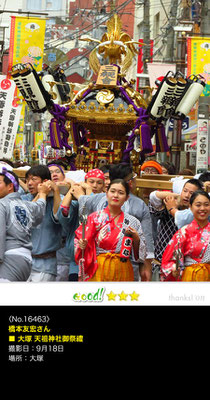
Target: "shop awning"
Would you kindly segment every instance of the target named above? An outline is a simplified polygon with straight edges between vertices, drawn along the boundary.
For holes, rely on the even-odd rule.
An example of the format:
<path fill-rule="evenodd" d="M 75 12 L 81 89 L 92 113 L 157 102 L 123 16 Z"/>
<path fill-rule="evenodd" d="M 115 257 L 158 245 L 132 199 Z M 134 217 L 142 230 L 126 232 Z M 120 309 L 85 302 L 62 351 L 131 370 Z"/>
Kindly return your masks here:
<path fill-rule="evenodd" d="M 192 126 L 187 129 L 182 131 L 182 137 L 181 137 L 183 141 L 195 139 L 193 138 L 197 137 L 197 124 L 196 124 Z"/>

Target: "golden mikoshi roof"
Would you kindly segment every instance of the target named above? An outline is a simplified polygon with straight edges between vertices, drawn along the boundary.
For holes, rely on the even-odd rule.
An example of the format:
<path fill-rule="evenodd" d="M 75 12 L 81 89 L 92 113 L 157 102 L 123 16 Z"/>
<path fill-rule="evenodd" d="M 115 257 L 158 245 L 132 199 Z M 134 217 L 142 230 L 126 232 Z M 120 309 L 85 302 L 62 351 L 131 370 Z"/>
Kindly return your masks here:
<path fill-rule="evenodd" d="M 90 54 L 89 61 L 90 68 L 97 74 L 97 83 L 91 82 L 76 94 L 68 105 L 69 109 L 66 114 L 67 119 L 76 122 L 84 123 L 86 128 L 91 130 L 91 132 L 97 131 L 98 135 L 110 134 L 109 133 L 113 135 L 113 124 L 116 125 L 115 136 L 118 130 L 119 138 L 133 128 L 138 115 L 135 109 L 142 107 L 146 109 L 148 104 L 141 94 L 134 89 L 135 80 L 127 82 L 125 78 L 125 73 L 132 63 L 134 55 L 139 52 L 135 48 L 134 44 L 139 43 L 132 40 L 128 34 L 122 31 L 122 22 L 116 13 L 107 23 L 107 31 L 100 40 L 88 38 L 83 40 L 94 42 L 97 44 Z M 101 65 L 97 56 L 97 53 L 104 56 L 104 58 L 109 60 L 109 65 Z"/>
<path fill-rule="evenodd" d="M 119 139 L 134 127 L 138 115 L 133 105 L 146 108 L 146 103 L 142 96 L 138 92 L 134 90 L 131 84 L 127 83 L 123 83 L 123 89 L 128 96 L 132 99 L 132 105 L 125 99 L 117 85 L 113 87 L 102 87 L 93 84 L 90 84 L 76 95 L 69 105 L 69 109 L 66 114 L 67 119 L 73 122 L 78 122 L 82 124 L 93 133 L 95 131 L 99 135 L 109 134 L 109 130 L 113 136 L 113 123 L 115 126 L 115 135 L 119 134 Z"/>

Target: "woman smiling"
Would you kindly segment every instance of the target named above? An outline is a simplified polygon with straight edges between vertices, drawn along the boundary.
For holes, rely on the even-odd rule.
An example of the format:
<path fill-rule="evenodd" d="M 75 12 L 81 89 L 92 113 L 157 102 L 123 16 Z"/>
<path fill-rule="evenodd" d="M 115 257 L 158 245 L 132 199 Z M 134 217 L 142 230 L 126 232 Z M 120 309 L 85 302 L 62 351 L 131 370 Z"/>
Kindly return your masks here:
<path fill-rule="evenodd" d="M 209 220 L 210 210 L 210 196 L 204 191 L 195 191 L 190 198 L 190 207 L 195 219 L 189 224 L 178 230 L 172 238 L 165 250 L 163 254 L 161 268 L 162 280 L 202 281 L 210 281 L 210 224 Z"/>
<path fill-rule="evenodd" d="M 129 214 L 122 212 L 121 207 L 128 198 L 129 194 L 129 186 L 123 179 L 117 179 L 112 181 L 108 188 L 107 195 L 108 206 L 103 210 L 95 212 L 89 215 L 85 229 L 85 239 L 82 239 L 82 225 L 75 231 L 75 259 L 78 264 L 81 258 L 82 250 L 84 250 L 85 270 L 85 280 L 98 281 L 134 281 L 133 269 L 130 258 L 132 257 L 142 263 L 146 256 L 146 245 L 140 222 L 134 217 Z M 130 244 L 131 252 L 129 255 L 129 246 L 125 246 Z M 129 239 L 125 244 L 125 238 Z"/>

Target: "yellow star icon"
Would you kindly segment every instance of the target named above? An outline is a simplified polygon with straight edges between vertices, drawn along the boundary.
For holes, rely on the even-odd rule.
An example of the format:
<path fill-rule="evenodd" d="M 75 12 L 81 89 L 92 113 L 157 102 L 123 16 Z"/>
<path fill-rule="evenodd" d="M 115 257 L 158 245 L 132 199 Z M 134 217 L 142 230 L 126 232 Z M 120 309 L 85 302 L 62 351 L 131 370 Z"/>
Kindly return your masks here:
<path fill-rule="evenodd" d="M 115 301 L 115 297 L 118 296 L 111 291 L 108 295 L 107 293 L 108 299 L 109 302 L 111 300 Z"/>
<path fill-rule="evenodd" d="M 122 294 L 117 295 L 120 297 L 120 301 L 125 300 L 126 302 L 128 294 L 125 294 L 123 290 L 121 293 Z"/>
<path fill-rule="evenodd" d="M 135 300 L 138 301 L 139 294 L 137 294 L 134 290 L 132 294 L 130 294 L 131 300 L 131 301 Z"/>

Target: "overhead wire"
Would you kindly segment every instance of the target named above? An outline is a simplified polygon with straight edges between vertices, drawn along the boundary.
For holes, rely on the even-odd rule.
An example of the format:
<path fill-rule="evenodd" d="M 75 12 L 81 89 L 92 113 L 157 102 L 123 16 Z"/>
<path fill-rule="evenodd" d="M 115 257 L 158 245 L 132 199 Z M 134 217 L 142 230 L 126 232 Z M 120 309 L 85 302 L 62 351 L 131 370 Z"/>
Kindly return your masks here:
<path fill-rule="evenodd" d="M 55 47 L 74 39 L 69 39 L 69 35 L 70 37 L 71 38 L 75 36 L 76 36 L 75 39 L 79 38 L 82 34 L 82 32 L 88 33 L 88 32 L 92 31 L 93 28 L 97 28 L 100 25 L 108 21 L 112 15 L 113 16 L 116 13 L 122 9 L 126 7 L 126 5 L 130 3 L 133 0 L 127 0 L 125 1 L 113 11 L 107 14 L 109 15 L 104 16 L 101 18 L 96 22 L 94 20 L 94 22 L 79 30 L 78 29 L 74 32 L 65 36 L 63 39 L 64 39 L 62 43 L 54 44 L 53 47 Z M 61 39 L 55 39 L 55 40 L 50 42 L 50 44 L 51 44 Z M 68 38 L 66 41 L 65 38 Z M 47 47 L 44 48 L 47 49 Z"/>
<path fill-rule="evenodd" d="M 117 12 L 120 16 L 121 12 L 123 15 L 123 10 L 128 4 L 132 2 L 134 4 L 133 0 L 127 0 L 119 6 L 114 10 L 107 15 L 109 16 L 104 16 L 97 21 L 95 21 L 83 28 L 70 33 L 61 39 L 55 39 L 55 42 L 60 42 L 52 47 L 62 46 L 61 45 L 66 43 L 70 40 L 77 39 L 83 34 L 81 33 L 85 31 L 86 34 L 91 31 L 95 28 L 109 20 L 112 15 Z M 169 3 L 164 2 L 164 6 L 171 4 L 169 15 L 163 7 L 167 19 L 163 26 L 160 29 L 161 33 L 156 36 L 153 40 L 155 41 L 155 47 L 157 47 L 161 40 L 162 44 L 153 54 L 153 59 L 158 54 L 162 54 L 161 52 L 163 51 L 166 45 L 166 41 L 163 39 L 166 39 L 169 30 L 173 28 L 173 26 L 171 23 L 171 12 L 172 2 L 167 2 Z M 65 69 L 69 68 L 88 56 L 90 52 L 95 48 L 91 46 L 91 49 L 88 49 L 87 52 L 83 53 L 79 59 L 77 58 L 72 64 L 68 65 Z M 131 7 L 130 9 L 126 8 L 126 12 L 133 11 L 135 10 Z M 139 8 L 145 3 L 141 3 L 137 4 L 138 8 Z M 136 15 L 131 13 L 131 15 L 137 18 Z M 49 43 L 51 48 L 52 46 L 52 41 Z M 62 64 L 69 64 L 70 60 L 69 62 L 65 62 Z M 155 7 L 160 7 L 157 5 L 152 5 Z M 178 15 L 175 20 L 178 21 Z M 182 0 L 180 0 L 179 6 L 180 5 Z M 47 48 L 45 46 L 45 51 Z M 161 3 L 162 6 L 162 0 Z"/>
<path fill-rule="evenodd" d="M 108 14 L 105 19 L 103 18 L 102 18 L 104 23 L 105 22 L 109 20 L 111 16 L 115 14 L 116 12 L 120 15 L 122 12 L 123 14 L 123 9 L 133 0 L 126 0 L 126 1 L 113 10 L 113 12 Z M 65 70 L 71 68 L 71 67 L 79 62 L 83 59 L 87 57 L 89 54 L 94 48 L 92 46 L 90 50 L 89 48 L 85 54 L 84 52 L 78 60 L 78 56 L 76 59 L 71 65 L 70 62 L 71 61 L 65 62 L 64 62 L 60 65 L 68 65 L 62 68 Z M 92 29 L 93 25 L 95 29 L 97 27 L 100 25 L 101 18 L 96 24 L 95 22 L 89 25 L 92 27 L 87 31 L 86 28 L 88 27 L 86 27 L 78 32 L 78 29 L 75 33 L 75 35 L 78 35 L 76 39 L 80 37 L 79 33 L 84 30 L 85 30 L 87 34 L 88 32 L 92 31 Z M 69 40 L 64 40 L 59 43 L 58 45 L 54 45 L 54 47 L 60 46 L 60 45 L 64 44 L 70 40 L 68 39 Z M 46 46 L 45 49 L 46 50 L 47 50 Z M 58 40 L 57 38 L 56 42 Z"/>

